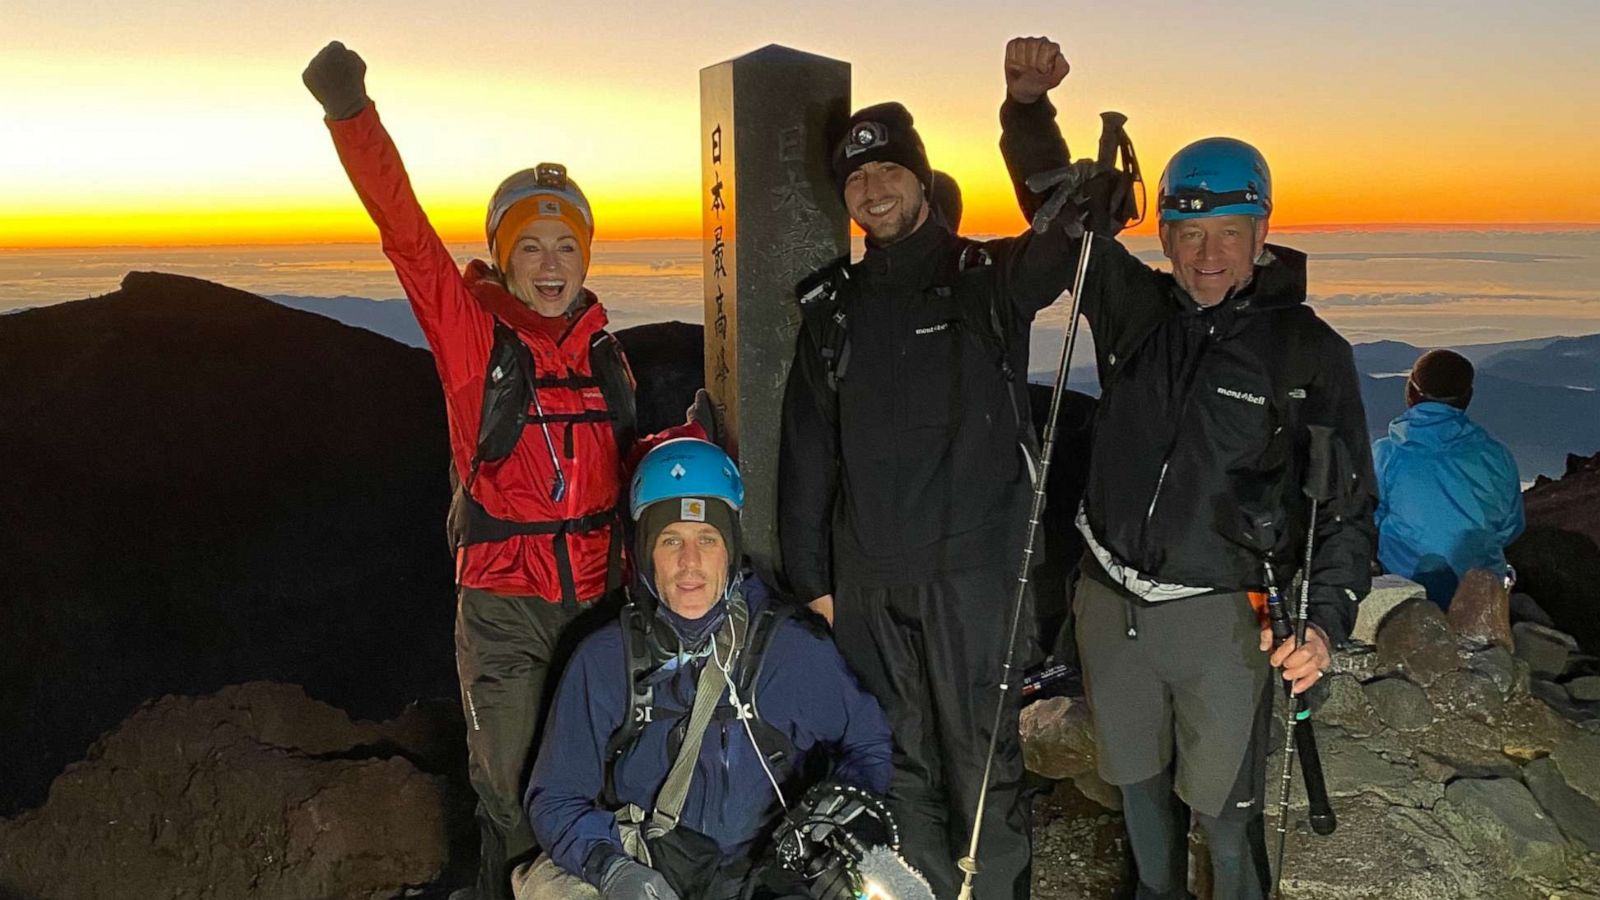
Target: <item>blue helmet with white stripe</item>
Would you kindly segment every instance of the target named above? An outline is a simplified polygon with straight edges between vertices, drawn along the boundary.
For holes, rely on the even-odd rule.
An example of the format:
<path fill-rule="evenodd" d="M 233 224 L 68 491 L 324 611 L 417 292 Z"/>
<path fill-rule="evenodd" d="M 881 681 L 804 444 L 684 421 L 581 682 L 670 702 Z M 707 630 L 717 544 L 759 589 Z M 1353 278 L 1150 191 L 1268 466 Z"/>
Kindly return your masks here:
<path fill-rule="evenodd" d="M 1252 145 L 1233 138 L 1213 137 L 1194 142 L 1177 152 L 1164 170 L 1159 183 L 1158 198 L 1160 221 L 1165 222 L 1217 216 L 1242 215 L 1264 218 L 1269 216 L 1272 208 L 1270 171 L 1262 155 Z"/>

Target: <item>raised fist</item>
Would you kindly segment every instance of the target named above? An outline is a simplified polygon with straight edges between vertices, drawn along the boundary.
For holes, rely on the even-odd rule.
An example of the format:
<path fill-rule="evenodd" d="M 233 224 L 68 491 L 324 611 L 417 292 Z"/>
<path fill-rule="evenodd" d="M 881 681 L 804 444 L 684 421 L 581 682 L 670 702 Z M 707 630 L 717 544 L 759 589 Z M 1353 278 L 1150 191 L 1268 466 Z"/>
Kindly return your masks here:
<path fill-rule="evenodd" d="M 1019 103 L 1032 103 L 1061 83 L 1070 70 L 1070 66 L 1062 53 L 1059 45 L 1045 37 L 1017 37 L 1007 43 L 1004 65 L 1008 94 Z"/>
<path fill-rule="evenodd" d="M 369 103 L 364 86 L 365 63 L 357 54 L 338 41 L 333 41 L 323 48 L 310 62 L 303 73 L 302 79 L 307 88 L 322 105 L 328 118 L 332 120 L 348 119 L 359 113 Z"/>

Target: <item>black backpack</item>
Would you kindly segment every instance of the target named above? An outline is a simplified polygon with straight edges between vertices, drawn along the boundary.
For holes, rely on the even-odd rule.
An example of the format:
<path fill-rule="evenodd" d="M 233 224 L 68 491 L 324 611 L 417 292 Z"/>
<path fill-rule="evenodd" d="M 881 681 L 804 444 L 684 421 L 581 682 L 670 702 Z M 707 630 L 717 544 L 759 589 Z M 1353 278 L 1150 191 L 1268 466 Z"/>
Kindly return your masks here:
<path fill-rule="evenodd" d="M 691 710 L 657 704 L 651 679 L 663 661 L 676 655 L 674 649 L 663 646 L 649 619 L 654 613 L 630 601 L 620 614 L 629 689 L 628 707 L 617 730 L 608 739 L 604 758 L 605 774 L 604 800 L 612 807 L 620 805 L 615 793 L 614 774 L 615 765 L 638 738 L 646 724 L 667 719 L 676 720 L 668 748 L 668 758 L 676 757 Z M 794 746 L 785 733 L 763 721 L 754 694 L 773 636 L 796 611 L 792 604 L 771 602 L 752 620 L 732 681 L 742 703 L 738 709 L 725 700 L 715 710 L 712 721 L 748 720 L 754 741 L 770 770 L 781 783 L 793 775 Z"/>
<path fill-rule="evenodd" d="M 829 389 L 837 393 L 839 381 L 847 376 L 851 350 L 848 329 L 848 318 L 838 295 L 851 278 L 850 265 L 840 258 L 803 282 L 797 291 L 803 321 L 816 337 Z M 1033 428 L 1026 377 L 1019 377 L 1010 361 L 1011 308 L 992 297 L 985 315 L 960 322 L 964 331 L 979 342 L 1007 385 L 1007 392 L 1031 486 L 1037 486 L 1041 448 Z M 928 291 L 947 296 L 953 292 L 964 274 L 994 265 L 994 258 L 984 243 L 957 236 L 957 249 Z"/>
<path fill-rule="evenodd" d="M 529 426 L 555 422 L 569 423 L 610 420 L 620 454 L 626 455 L 636 439 L 637 414 L 634 381 L 619 341 L 610 333 L 600 329 L 589 342 L 590 375 L 537 376 L 531 351 L 508 325 L 496 319 L 492 349 L 487 364 L 477 445 L 466 483 L 460 482 L 453 464 L 449 469 L 453 494 L 447 525 L 448 538 L 459 562 L 461 549 L 468 545 L 499 541 L 526 534 L 554 534 L 558 570 L 562 581 L 563 602 L 575 603 L 577 599 L 565 535 L 613 527 L 607 591 L 621 586 L 625 496 L 622 491 L 616 508 L 576 519 L 523 522 L 494 518 L 470 493 L 482 463 L 507 459 Z M 600 388 L 606 410 L 538 417 L 530 412 L 536 387 Z"/>

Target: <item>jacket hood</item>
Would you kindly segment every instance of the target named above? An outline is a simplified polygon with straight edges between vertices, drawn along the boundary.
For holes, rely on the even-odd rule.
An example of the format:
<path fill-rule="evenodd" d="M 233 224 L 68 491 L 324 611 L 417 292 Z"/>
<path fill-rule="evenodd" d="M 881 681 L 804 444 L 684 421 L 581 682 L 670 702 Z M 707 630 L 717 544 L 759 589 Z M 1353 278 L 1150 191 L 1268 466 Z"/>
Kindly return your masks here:
<path fill-rule="evenodd" d="M 1471 439 L 1479 429 L 1467 416 L 1466 412 L 1444 403 L 1427 401 L 1412 406 L 1391 422 L 1388 431 L 1390 437 L 1396 444 L 1424 448 L 1443 448 L 1463 440 Z"/>

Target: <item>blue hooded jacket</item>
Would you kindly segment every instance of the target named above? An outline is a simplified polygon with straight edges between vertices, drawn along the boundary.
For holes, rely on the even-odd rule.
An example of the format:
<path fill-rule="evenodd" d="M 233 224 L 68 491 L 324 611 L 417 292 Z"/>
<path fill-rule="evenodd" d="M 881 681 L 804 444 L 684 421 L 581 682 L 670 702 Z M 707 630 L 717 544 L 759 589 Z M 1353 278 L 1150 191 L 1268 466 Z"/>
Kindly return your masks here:
<path fill-rule="evenodd" d="M 1523 531 L 1525 522 L 1517 464 L 1506 447 L 1469 419 L 1465 412 L 1447 404 L 1429 401 L 1413 405 L 1390 424 L 1389 435 L 1374 442 L 1373 458 L 1380 491 L 1375 519 L 1379 530 L 1379 558 L 1386 570 L 1423 584 L 1429 598 L 1444 608 L 1449 605 L 1461 576 L 1471 568 L 1487 568 L 1503 575 L 1507 566 L 1503 548 Z"/>
<path fill-rule="evenodd" d="M 561 680 L 524 802 L 537 841 L 562 869 L 596 883 L 600 873 L 596 864 L 623 850 L 613 811 L 602 806 L 605 747 L 628 709 L 626 656 L 621 625 L 614 621 L 578 646 Z M 783 732 L 795 748 L 794 766 L 801 768 L 810 752 L 827 752 L 835 761 L 832 779 L 882 794 L 888 790 L 892 749 L 889 725 L 877 701 L 861 688 L 827 635 L 791 617 L 772 635 L 754 691 L 761 720 Z M 778 801 L 751 740 L 739 721 L 713 721 L 703 742 L 679 824 L 715 839 L 727 863 L 745 854 L 773 823 Z M 615 788 L 619 800 L 650 810 L 672 764 L 668 741 L 675 719 L 647 722 L 632 747 L 615 765 Z M 700 671 L 709 660 L 703 656 L 679 667 L 655 687 L 656 700 L 686 709 L 692 706 Z M 740 587 L 753 621 L 771 599 L 761 582 L 748 578 Z"/>

